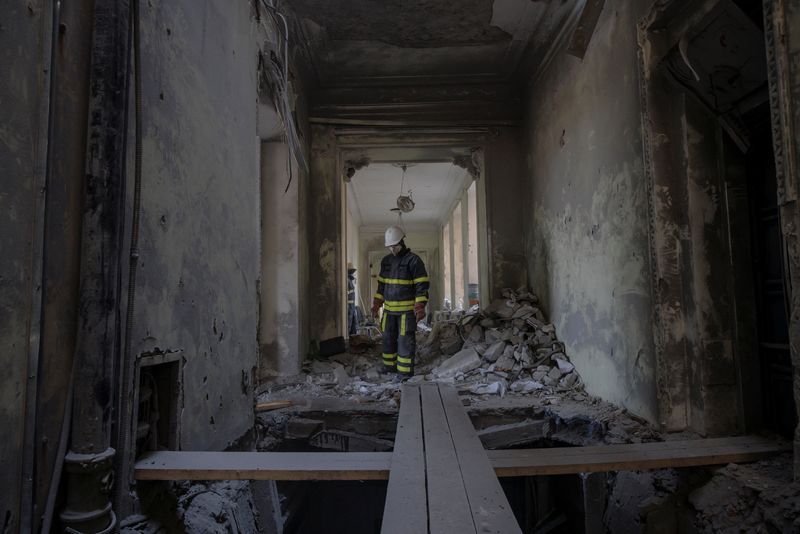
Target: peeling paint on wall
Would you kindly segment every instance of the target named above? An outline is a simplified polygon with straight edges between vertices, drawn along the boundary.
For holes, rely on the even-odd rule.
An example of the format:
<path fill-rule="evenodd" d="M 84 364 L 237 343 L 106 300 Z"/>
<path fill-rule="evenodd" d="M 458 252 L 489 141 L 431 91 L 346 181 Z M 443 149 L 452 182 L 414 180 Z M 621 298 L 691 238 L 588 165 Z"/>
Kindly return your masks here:
<path fill-rule="evenodd" d="M 619 1 L 609 1 L 583 61 L 564 56 L 541 77 L 528 98 L 528 136 L 527 159 L 530 176 L 530 206 L 526 236 L 529 282 L 542 301 L 589 391 L 653 421 L 657 421 L 656 366 L 653 341 L 646 192 L 644 179 L 636 62 L 636 22 L 641 8 Z"/>

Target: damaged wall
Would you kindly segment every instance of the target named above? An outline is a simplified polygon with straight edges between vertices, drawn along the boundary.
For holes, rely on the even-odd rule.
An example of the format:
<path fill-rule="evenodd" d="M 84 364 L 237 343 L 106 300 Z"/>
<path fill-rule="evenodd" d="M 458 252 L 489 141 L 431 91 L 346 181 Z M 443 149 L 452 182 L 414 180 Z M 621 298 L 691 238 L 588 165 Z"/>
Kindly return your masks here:
<path fill-rule="evenodd" d="M 35 278 L 34 267 L 42 258 L 41 244 L 35 237 L 43 222 L 37 214 L 43 195 L 46 150 L 49 58 L 50 6 L 48 2 L 36 1 L 3 6 L 2 13 L 0 75 L 0 167 L 3 171 L 0 194 L 0 248 L 3 252 L 0 262 L 0 362 L 4 373 L 0 395 L 0 426 L 6 435 L 0 446 L 0 483 L 5 490 L 0 497 L 0 530 L 11 532 L 23 530 L 31 517 L 20 519 L 20 506 L 31 504 L 32 497 L 21 485 L 23 481 L 23 442 L 25 430 L 28 361 L 32 343 L 39 339 L 39 318 L 36 314 L 35 300 L 41 297 L 41 288 Z"/>
<path fill-rule="evenodd" d="M 643 165 L 637 61 L 636 22 L 650 2 L 607 1 L 584 61 L 563 54 L 538 80 L 528 95 L 526 151 L 530 186 L 525 245 L 530 286 L 542 299 L 546 310 L 591 393 L 620 404 L 651 421 L 656 421 L 657 409 L 655 359 L 653 344 L 648 246 L 647 201 Z"/>
<path fill-rule="evenodd" d="M 486 222 L 488 233 L 488 290 L 483 298 L 485 303 L 500 296 L 504 288 L 517 289 L 527 284 L 524 242 L 522 227 L 528 215 L 524 201 L 526 188 L 524 176 L 525 172 L 522 154 L 523 146 L 523 129 L 508 127 L 497 129 L 496 134 L 484 144 L 485 164 L 485 197 Z"/>
<path fill-rule="evenodd" d="M 309 311 L 312 315 L 309 325 L 309 340 L 321 341 L 344 333 L 343 316 L 345 277 L 342 273 L 342 245 L 343 241 L 342 184 L 335 137 L 332 127 L 313 124 L 311 128 L 311 172 L 307 202 L 307 220 L 308 279 L 314 301 Z"/>
<path fill-rule="evenodd" d="M 299 373 L 301 360 L 300 339 L 301 313 L 299 269 L 299 204 L 298 191 L 299 180 L 293 179 L 290 184 L 287 169 L 288 147 L 283 141 L 261 142 L 261 264 L 259 334 L 260 355 L 259 380 L 276 375 L 291 375 Z"/>
<path fill-rule="evenodd" d="M 259 143 L 256 136 L 257 66 L 256 27 L 249 3 L 230 3 L 223 0 L 212 0 L 199 5 L 190 0 L 142 3 L 143 168 L 140 263 L 136 294 L 136 321 L 133 336 L 133 354 L 179 352 L 182 356 L 183 401 L 180 442 L 181 449 L 221 449 L 247 431 L 253 424 L 252 372 L 256 365 L 259 267 Z"/>

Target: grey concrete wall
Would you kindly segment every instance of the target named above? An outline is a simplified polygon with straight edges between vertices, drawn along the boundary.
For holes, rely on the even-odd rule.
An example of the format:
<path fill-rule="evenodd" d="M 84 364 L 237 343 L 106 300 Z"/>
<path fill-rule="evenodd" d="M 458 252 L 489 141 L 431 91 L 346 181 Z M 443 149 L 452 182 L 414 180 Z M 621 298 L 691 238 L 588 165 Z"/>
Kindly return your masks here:
<path fill-rule="evenodd" d="M 306 232 L 308 256 L 308 286 L 311 291 L 305 301 L 309 311 L 309 340 L 320 341 L 344 334 L 344 329 L 342 325 L 343 315 L 345 279 L 342 255 L 342 224 L 343 218 L 342 183 L 335 137 L 331 127 L 314 125 L 311 134 L 311 173 L 306 201 Z"/>
<path fill-rule="evenodd" d="M 262 215 L 261 219 L 262 229 L 261 283 L 260 292 L 261 300 L 259 332 L 260 356 L 259 375 L 261 379 L 271 376 L 299 374 L 303 354 L 300 348 L 300 308 L 304 305 L 300 302 L 299 257 L 299 217 L 298 180 L 293 178 L 289 185 L 287 168 L 288 148 L 284 142 L 264 142 L 261 146 L 261 176 L 262 182 L 261 199 Z"/>
<path fill-rule="evenodd" d="M 136 293 L 136 322 L 133 337 L 134 353 L 180 351 L 184 360 L 180 444 L 183 449 L 221 449 L 253 426 L 253 372 L 257 363 L 258 281 L 260 275 L 259 148 L 256 121 L 257 87 L 257 31 L 248 2 L 178 0 L 142 2 L 143 127 L 144 131 L 140 268 Z"/>
<path fill-rule="evenodd" d="M 20 513 L 25 423 L 29 344 L 38 340 L 38 317 L 32 314 L 33 298 L 41 298 L 41 289 L 33 278 L 33 266 L 41 257 L 41 250 L 36 247 L 34 238 L 42 219 L 37 219 L 37 202 L 44 198 L 40 190 L 44 183 L 44 168 L 46 152 L 48 70 L 50 15 L 50 3 L 45 1 L 14 1 L 3 3 L 0 13 L 3 29 L 0 33 L 0 144 L 0 256 L 0 367 L 4 371 L 0 386 L 0 423 L 4 436 L 0 448 L 0 512 L 3 531 L 15 532 L 20 529 Z"/>
<path fill-rule="evenodd" d="M 528 185 L 525 181 L 523 142 L 524 131 L 520 128 L 500 128 L 498 136 L 488 141 L 485 146 L 485 164 L 484 175 L 481 179 L 485 180 L 485 201 L 487 232 L 488 268 L 488 290 L 483 298 L 487 302 L 499 296 L 504 288 L 516 289 L 527 284 L 523 226 L 530 213 L 525 201 L 525 195 Z"/>
<path fill-rule="evenodd" d="M 527 164 L 530 188 L 526 209 L 526 250 L 530 285 L 538 293 L 590 392 L 619 404 L 652 421 L 657 420 L 656 368 L 652 329 L 648 241 L 647 199 L 643 165 L 637 60 L 636 23 L 651 1 L 608 0 L 583 62 L 561 52 L 527 97 Z"/>

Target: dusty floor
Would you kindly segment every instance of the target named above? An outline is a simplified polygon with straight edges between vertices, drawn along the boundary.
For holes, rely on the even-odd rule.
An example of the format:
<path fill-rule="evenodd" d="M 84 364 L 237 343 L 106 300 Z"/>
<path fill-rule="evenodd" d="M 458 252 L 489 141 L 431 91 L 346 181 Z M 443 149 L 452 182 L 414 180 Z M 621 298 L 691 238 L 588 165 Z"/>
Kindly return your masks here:
<path fill-rule="evenodd" d="M 511 292 L 485 310 L 460 315 L 418 332 L 417 374 L 410 382 L 440 381 L 454 384 L 486 448 L 574 446 L 697 438 L 687 433 L 662 435 L 646 421 L 617 406 L 585 393 L 582 381 L 537 306 L 535 296 L 525 292 Z M 791 455 L 749 465 L 592 474 L 505 481 L 504 488 L 525 531 L 572 532 L 800 532 L 800 484 L 791 481 Z M 320 450 L 345 451 L 392 451 L 401 385 L 376 372 L 381 364 L 380 339 L 354 337 L 348 353 L 307 361 L 302 376 L 277 378 L 263 385 L 258 396 L 256 427 L 249 448 L 261 451 Z M 166 489 L 172 500 L 172 527 L 194 532 L 378 532 L 385 484 L 236 482 L 176 483 Z M 123 532 L 158 532 L 161 525 L 142 516 L 130 519 Z M 587 501 L 598 503 L 589 510 Z"/>

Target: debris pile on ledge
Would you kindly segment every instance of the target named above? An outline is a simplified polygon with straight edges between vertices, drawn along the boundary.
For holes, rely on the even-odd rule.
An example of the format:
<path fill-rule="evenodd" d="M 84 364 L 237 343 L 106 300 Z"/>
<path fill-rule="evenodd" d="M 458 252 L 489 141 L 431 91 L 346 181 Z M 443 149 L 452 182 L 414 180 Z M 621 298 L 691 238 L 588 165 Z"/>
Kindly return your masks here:
<path fill-rule="evenodd" d="M 450 381 L 460 384 L 469 383 L 469 391 L 476 394 L 505 394 L 508 390 L 518 393 L 526 393 L 543 389 L 559 390 L 582 389 L 582 382 L 565 352 L 564 345 L 557 339 L 554 326 L 548 322 L 540 308 L 537 296 L 526 290 L 514 291 L 506 288 L 501 299 L 496 300 L 483 310 L 473 309 L 457 319 L 436 323 L 430 333 L 422 333 L 418 350 L 419 372 L 426 372 L 429 380 Z"/>

